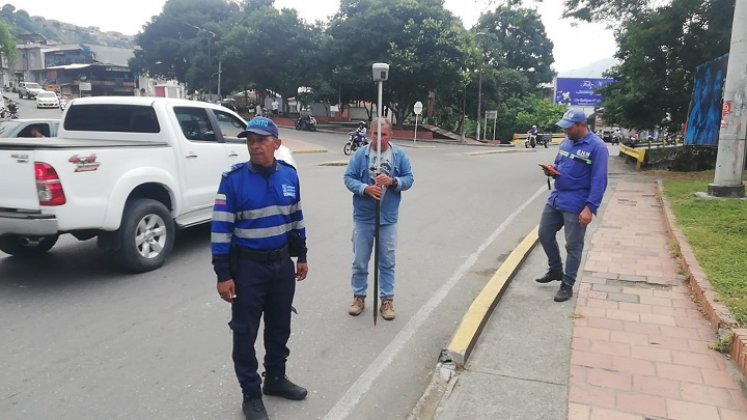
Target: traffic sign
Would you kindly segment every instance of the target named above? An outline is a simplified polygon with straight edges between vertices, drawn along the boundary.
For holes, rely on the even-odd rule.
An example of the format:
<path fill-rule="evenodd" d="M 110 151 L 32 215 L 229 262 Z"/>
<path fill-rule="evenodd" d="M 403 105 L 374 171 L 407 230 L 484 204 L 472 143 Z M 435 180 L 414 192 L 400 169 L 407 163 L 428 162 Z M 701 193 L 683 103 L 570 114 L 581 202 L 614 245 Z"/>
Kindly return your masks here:
<path fill-rule="evenodd" d="M 414 105 L 414 112 L 416 115 L 420 115 L 422 112 L 423 106 L 421 102 L 419 101 L 417 101 Z"/>

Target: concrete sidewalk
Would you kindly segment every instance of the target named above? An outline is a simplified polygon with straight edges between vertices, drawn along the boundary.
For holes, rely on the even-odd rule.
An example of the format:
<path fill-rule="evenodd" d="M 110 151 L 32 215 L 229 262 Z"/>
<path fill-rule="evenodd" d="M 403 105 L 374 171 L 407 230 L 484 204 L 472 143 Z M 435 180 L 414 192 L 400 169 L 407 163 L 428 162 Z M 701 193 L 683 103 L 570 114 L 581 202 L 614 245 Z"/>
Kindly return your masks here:
<path fill-rule="evenodd" d="M 613 158 L 609 170 L 626 173 L 608 189 L 602 213 L 587 236 L 586 254 L 575 290 L 577 297 L 568 302 L 557 304 L 551 299 L 560 283 L 541 285 L 533 281 L 546 270 L 546 259 L 540 246 L 536 247 L 516 274 L 481 334 L 467 365 L 449 384 L 433 417 L 441 420 L 462 419 L 508 419 L 637 420 L 660 419 L 726 420 L 747 419 L 744 379 L 727 357 L 709 348 L 718 339 L 690 296 L 690 290 L 673 256 L 655 180 L 629 173 Z"/>

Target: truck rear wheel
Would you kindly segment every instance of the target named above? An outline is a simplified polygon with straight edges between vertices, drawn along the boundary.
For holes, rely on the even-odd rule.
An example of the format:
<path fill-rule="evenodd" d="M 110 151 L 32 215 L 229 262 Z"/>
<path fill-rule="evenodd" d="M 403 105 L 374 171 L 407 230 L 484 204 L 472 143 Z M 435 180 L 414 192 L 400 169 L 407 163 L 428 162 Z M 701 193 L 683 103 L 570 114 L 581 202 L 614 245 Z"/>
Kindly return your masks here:
<path fill-rule="evenodd" d="M 0 238 L 0 250 L 8 254 L 20 257 L 33 257 L 43 255 L 55 245 L 58 239 L 58 235 L 44 236 L 36 237 L 13 235 L 8 235 Z"/>
<path fill-rule="evenodd" d="M 155 269 L 163 265 L 167 256 L 171 251 L 173 247 L 175 232 L 174 222 L 168 210 L 161 202 L 151 199 L 134 199 L 126 204 L 119 232 L 121 248 L 115 256 L 122 267 L 133 272 L 143 272 Z"/>

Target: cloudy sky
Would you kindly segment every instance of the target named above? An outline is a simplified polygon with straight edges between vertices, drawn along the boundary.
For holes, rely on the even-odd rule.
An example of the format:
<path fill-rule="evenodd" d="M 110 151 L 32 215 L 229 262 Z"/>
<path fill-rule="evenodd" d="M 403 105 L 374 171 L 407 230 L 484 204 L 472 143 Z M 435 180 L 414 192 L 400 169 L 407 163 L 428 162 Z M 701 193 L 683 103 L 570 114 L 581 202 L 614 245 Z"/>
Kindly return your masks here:
<path fill-rule="evenodd" d="M 105 31 L 116 31 L 131 35 L 136 34 L 151 17 L 160 13 L 166 0 L 129 0 L 125 1 L 93 0 L 7 0 L 2 4 L 9 3 L 19 9 L 24 9 L 32 15 L 36 15 L 82 26 L 96 26 Z M 554 43 L 555 70 L 562 72 L 582 67 L 589 64 L 612 56 L 616 49 L 612 33 L 600 25 L 585 24 L 573 26 L 571 21 L 561 20 L 562 0 L 546 0 L 537 6 L 549 37 Z M 298 9 L 300 16 L 310 22 L 332 15 L 338 8 L 339 0 L 275 0 L 276 7 L 285 7 Z M 480 14 L 500 4 L 500 0 L 445 0 L 445 7 L 460 17 L 467 28 L 472 27 Z"/>

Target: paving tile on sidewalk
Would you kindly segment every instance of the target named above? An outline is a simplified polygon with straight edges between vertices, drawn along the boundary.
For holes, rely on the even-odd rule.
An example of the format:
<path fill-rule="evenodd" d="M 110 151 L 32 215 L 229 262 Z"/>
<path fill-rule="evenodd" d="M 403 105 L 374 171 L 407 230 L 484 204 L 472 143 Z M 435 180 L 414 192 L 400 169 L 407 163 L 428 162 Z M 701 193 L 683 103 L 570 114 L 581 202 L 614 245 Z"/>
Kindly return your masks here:
<path fill-rule="evenodd" d="M 580 281 L 576 310 L 580 317 L 574 321 L 574 338 L 586 340 L 573 345 L 571 356 L 571 372 L 584 372 L 569 382 L 569 412 L 579 419 L 606 418 L 720 419 L 747 418 L 743 392 L 727 371 L 728 360 L 721 354 L 708 348 L 708 344 L 716 339 L 706 320 L 690 297 L 690 291 L 671 252 L 663 213 L 654 182 L 626 179 L 619 182 L 589 243 L 588 254 Z"/>

